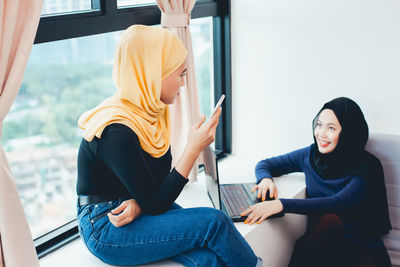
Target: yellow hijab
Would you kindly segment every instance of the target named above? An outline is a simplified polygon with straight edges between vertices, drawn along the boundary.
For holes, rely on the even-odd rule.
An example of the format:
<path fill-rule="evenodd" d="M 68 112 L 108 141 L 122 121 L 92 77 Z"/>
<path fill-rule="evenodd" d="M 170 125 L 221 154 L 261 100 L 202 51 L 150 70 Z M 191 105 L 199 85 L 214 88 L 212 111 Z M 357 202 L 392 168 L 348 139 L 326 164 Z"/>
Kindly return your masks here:
<path fill-rule="evenodd" d="M 169 108 L 160 100 L 162 81 L 182 65 L 186 58 L 187 53 L 181 41 L 171 32 L 165 29 L 141 25 L 135 25 L 128 28 L 123 34 L 116 52 L 113 71 L 113 80 L 118 89 L 114 95 L 106 99 L 96 107 L 82 114 L 78 122 L 79 127 L 84 130 L 83 136 L 85 140 L 90 141 L 96 136 L 100 138 L 105 127 L 113 123 L 125 124 L 137 134 L 142 148 L 153 157 L 159 158 L 167 152 L 170 145 Z"/>

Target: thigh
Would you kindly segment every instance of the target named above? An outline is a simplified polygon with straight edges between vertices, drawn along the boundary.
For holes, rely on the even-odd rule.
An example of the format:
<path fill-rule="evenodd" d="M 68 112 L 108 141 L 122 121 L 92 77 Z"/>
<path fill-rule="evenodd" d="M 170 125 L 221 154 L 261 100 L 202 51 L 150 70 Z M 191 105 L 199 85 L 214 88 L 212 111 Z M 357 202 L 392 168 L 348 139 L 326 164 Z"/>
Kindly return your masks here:
<path fill-rule="evenodd" d="M 171 258 L 171 260 L 182 263 L 184 265 L 190 267 L 200 267 L 204 266 L 213 267 L 224 267 L 228 266 L 225 263 L 218 255 L 208 248 L 200 248 L 196 249 L 190 250 L 179 254 Z"/>
<path fill-rule="evenodd" d="M 96 231 L 96 227 L 94 227 L 92 237 L 88 240 L 87 245 L 92 252 L 106 263 L 126 265 L 141 264 L 171 257 L 180 253 L 204 246 L 206 241 L 205 237 L 210 229 L 212 220 L 215 220 L 215 216 L 220 216 L 221 212 L 211 208 L 197 208 L 183 209 L 176 206 L 162 214 L 154 216 L 145 214 L 140 216 L 131 223 L 121 227 L 116 227 L 109 222 L 108 217 L 105 217 L 96 222 L 101 225 L 101 230 Z"/>
<path fill-rule="evenodd" d="M 297 240 L 292 254 L 289 266 L 342 266 L 343 260 L 347 256 L 346 252 L 347 242 L 344 236 L 341 220 L 335 214 L 324 214 L 316 216 L 309 216 L 308 220 L 307 231 L 302 237 Z"/>

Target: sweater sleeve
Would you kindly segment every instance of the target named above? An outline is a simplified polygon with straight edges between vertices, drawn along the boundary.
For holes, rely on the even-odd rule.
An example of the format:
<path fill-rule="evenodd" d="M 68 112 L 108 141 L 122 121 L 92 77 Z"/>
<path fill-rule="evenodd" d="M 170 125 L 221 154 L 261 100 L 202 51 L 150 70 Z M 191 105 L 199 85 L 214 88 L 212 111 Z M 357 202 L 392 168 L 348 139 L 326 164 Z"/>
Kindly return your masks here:
<path fill-rule="evenodd" d="M 304 160 L 310 148 L 303 148 L 290 153 L 275 157 L 269 158 L 262 160 L 256 165 L 255 170 L 256 178 L 258 183 L 264 178 L 268 178 L 277 177 L 286 174 L 294 172 L 301 172 L 303 168 Z"/>
<path fill-rule="evenodd" d="M 340 191 L 332 196 L 322 197 L 309 198 L 305 199 L 280 199 L 283 205 L 283 212 L 287 213 L 308 214 L 316 212 L 323 212 L 325 213 L 334 212 L 334 213 L 347 211 L 355 206 L 365 199 L 366 195 L 366 186 L 365 182 L 363 178 L 357 176 L 352 178 L 350 182 Z"/>
<path fill-rule="evenodd" d="M 116 131 L 101 140 L 97 148 L 97 153 L 99 158 L 120 180 L 124 185 L 128 191 L 139 204 L 144 212 L 150 214 L 159 214 L 165 212 L 176 199 L 182 190 L 184 186 L 188 181 L 174 169 L 163 179 L 161 183 L 157 183 L 153 175 L 151 170 L 145 160 L 142 148 L 136 135 L 130 131 Z"/>

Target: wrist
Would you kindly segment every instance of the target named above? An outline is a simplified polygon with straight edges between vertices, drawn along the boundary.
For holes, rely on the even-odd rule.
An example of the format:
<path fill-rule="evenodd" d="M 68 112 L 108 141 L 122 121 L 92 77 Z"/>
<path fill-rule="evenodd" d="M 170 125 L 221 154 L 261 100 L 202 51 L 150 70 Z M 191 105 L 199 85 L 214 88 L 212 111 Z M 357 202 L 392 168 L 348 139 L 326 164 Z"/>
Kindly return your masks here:
<path fill-rule="evenodd" d="M 259 184 L 264 183 L 268 183 L 272 182 L 273 183 L 274 182 L 272 178 L 268 177 L 264 177 L 266 178 L 262 178 L 259 183 Z"/>
<path fill-rule="evenodd" d="M 200 154 L 200 152 L 198 152 L 194 149 L 191 148 L 187 146 L 182 154 L 180 159 L 176 165 L 175 166 L 175 170 L 183 177 L 187 179 L 194 164 L 196 160 Z"/>
<path fill-rule="evenodd" d="M 276 200 L 272 200 L 276 203 L 275 204 L 277 211 L 278 214 L 280 212 L 283 211 L 283 206 L 282 202 L 278 199 Z"/>
<path fill-rule="evenodd" d="M 191 145 L 188 143 L 185 148 L 183 154 L 188 157 L 192 157 L 196 159 L 197 159 L 202 151 L 203 150 L 198 147 L 199 146 L 195 146 Z"/>

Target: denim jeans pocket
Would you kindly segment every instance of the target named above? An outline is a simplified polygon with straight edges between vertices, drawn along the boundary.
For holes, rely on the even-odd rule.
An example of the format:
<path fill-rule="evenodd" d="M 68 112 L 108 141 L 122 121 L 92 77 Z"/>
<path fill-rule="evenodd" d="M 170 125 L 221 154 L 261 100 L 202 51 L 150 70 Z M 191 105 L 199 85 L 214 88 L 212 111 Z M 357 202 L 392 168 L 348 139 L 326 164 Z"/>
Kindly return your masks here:
<path fill-rule="evenodd" d="M 109 219 L 107 215 L 109 212 L 120 204 L 120 200 L 115 200 L 117 201 L 101 202 L 103 203 L 93 204 L 91 207 L 91 211 L 89 215 L 89 218 L 94 238 L 98 240 L 101 234 L 101 232 L 107 223 L 109 223 Z"/>

